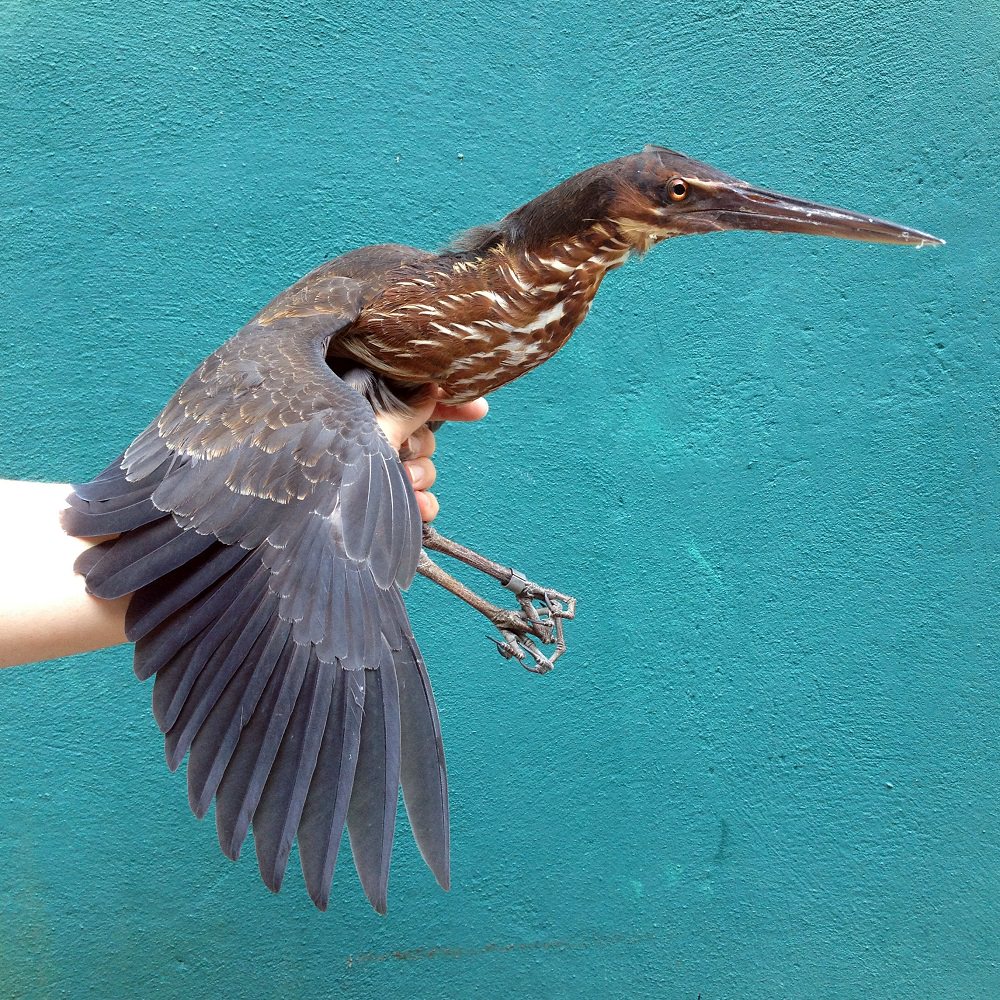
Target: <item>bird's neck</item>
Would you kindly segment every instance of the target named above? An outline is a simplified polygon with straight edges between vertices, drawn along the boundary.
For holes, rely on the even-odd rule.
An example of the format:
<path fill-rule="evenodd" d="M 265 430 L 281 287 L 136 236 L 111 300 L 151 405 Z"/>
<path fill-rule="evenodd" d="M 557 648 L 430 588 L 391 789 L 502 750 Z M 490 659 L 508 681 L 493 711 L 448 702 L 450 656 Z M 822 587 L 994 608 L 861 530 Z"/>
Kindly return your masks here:
<path fill-rule="evenodd" d="M 463 401 L 492 391 L 533 369 L 558 352 L 585 317 L 605 273 L 621 265 L 635 248 L 614 225 L 594 222 L 577 233 L 531 245 L 501 243 L 482 251 L 435 256 L 397 273 L 365 307 L 354 326 L 336 341 L 337 351 L 398 384 L 437 383 L 453 401 Z"/>
<path fill-rule="evenodd" d="M 573 326 L 582 321 L 603 278 L 608 271 L 622 265 L 634 248 L 614 225 L 602 221 L 574 234 L 536 246 L 529 247 L 501 245 L 493 250 L 483 261 L 483 269 L 491 285 L 507 285 L 512 295 L 521 301 L 522 308 L 542 312 L 555 308 L 560 301 L 565 304 L 567 314 L 579 313 Z"/>

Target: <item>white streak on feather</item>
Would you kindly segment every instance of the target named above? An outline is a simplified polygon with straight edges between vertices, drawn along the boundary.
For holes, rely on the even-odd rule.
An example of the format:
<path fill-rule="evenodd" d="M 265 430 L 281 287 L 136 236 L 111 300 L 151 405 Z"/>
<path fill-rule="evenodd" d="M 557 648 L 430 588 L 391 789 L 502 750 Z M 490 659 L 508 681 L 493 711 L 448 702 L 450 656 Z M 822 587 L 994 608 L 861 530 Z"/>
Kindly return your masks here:
<path fill-rule="evenodd" d="M 454 338 L 460 336 L 456 332 L 454 326 L 435 322 L 431 322 L 430 326 L 445 335 Z"/>
<path fill-rule="evenodd" d="M 555 303 L 552 307 L 541 312 L 528 324 L 521 328 L 520 332 L 528 333 L 543 329 L 551 323 L 556 321 L 564 316 L 564 303 L 560 300 Z"/>
<path fill-rule="evenodd" d="M 397 307 L 396 311 L 411 310 L 427 315 L 433 315 L 438 316 L 442 315 L 441 311 L 430 305 L 422 303 L 408 303 Z"/>
<path fill-rule="evenodd" d="M 472 294 L 481 296 L 493 302 L 502 308 L 507 308 L 509 304 L 506 299 L 493 291 L 488 289 L 481 289 L 473 292 Z"/>
<path fill-rule="evenodd" d="M 514 268 L 508 266 L 507 270 L 511 280 L 520 289 L 525 292 L 534 292 L 534 286 L 525 282 Z"/>
<path fill-rule="evenodd" d="M 564 273 L 570 273 L 575 270 L 574 266 L 566 263 L 556 258 L 550 258 L 538 257 L 539 263 L 545 266 Z"/>

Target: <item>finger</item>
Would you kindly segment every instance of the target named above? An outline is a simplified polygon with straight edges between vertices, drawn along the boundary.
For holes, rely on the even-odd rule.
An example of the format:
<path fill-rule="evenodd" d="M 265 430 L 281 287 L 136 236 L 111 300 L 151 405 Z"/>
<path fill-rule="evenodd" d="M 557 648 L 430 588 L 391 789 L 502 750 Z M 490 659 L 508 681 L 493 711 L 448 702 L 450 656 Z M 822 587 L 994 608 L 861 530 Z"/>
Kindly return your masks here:
<path fill-rule="evenodd" d="M 404 466 L 415 490 L 425 490 L 433 486 L 436 479 L 436 468 L 429 458 L 423 457 L 404 462 Z"/>
<path fill-rule="evenodd" d="M 489 406 L 485 398 L 481 397 L 468 403 L 452 404 L 444 402 L 438 403 L 434 409 L 431 418 L 433 420 L 445 420 L 466 422 L 479 420 L 486 416 Z"/>
<path fill-rule="evenodd" d="M 417 458 L 428 458 L 432 456 L 436 448 L 435 436 L 426 425 L 409 436 L 402 444 L 399 450 L 401 457 L 404 461 Z"/>
<path fill-rule="evenodd" d="M 439 391 L 436 387 L 432 387 L 420 402 L 410 402 L 411 414 L 405 415 L 378 414 L 377 420 L 386 436 L 394 448 L 398 451 L 402 443 L 428 420 L 436 407 L 436 401 L 439 397 Z"/>
<path fill-rule="evenodd" d="M 415 494 L 422 522 L 427 522 L 431 521 L 437 516 L 439 509 L 439 504 L 434 494 L 419 489 Z"/>

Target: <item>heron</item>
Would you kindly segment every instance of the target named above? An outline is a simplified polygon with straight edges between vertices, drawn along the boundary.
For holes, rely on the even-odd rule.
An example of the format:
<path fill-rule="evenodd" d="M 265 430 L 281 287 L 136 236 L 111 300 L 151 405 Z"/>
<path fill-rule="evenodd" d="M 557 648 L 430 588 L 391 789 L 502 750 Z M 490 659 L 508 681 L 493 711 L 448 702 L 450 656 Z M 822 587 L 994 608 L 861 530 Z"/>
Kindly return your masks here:
<path fill-rule="evenodd" d="M 151 700 L 171 770 L 186 757 L 190 807 L 202 819 L 214 800 L 219 846 L 235 860 L 251 827 L 261 875 L 268 888 L 279 891 L 296 840 L 307 892 L 317 907 L 326 909 L 345 827 L 364 893 L 375 910 L 385 914 L 399 788 L 419 850 L 443 889 L 450 883 L 448 789 L 440 723 L 427 671 L 401 598 L 417 572 L 446 587 L 494 622 L 500 653 L 542 673 L 567 649 L 563 624 L 575 614 L 575 601 L 422 525 L 414 494 L 399 457 L 377 424 L 378 415 L 408 413 L 433 391 L 456 404 L 490 394 L 554 356 L 585 318 L 604 277 L 630 259 L 673 237 L 736 230 L 805 234 L 914 247 L 943 243 L 935 236 L 870 216 L 774 193 L 664 147 L 651 146 L 574 175 L 495 222 L 474 227 L 437 252 L 389 243 L 356 249 L 321 265 L 279 295 L 198 366 L 152 423 L 94 480 L 75 486 L 62 520 L 66 532 L 82 537 L 112 536 L 88 549 L 75 564 L 91 594 L 106 600 L 131 595 L 125 622 L 139 679 L 155 678 Z M 514 593 L 510 608 L 488 601 L 442 568 L 429 552 L 462 559 Z"/>

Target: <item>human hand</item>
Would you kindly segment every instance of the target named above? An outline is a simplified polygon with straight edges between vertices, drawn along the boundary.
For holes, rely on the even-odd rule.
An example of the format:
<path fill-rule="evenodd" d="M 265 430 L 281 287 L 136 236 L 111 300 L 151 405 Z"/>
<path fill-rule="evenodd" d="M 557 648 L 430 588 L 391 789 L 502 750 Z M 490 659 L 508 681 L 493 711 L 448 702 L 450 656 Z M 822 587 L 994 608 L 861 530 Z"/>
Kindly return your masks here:
<path fill-rule="evenodd" d="M 464 422 L 482 419 L 488 411 L 488 404 L 484 398 L 461 404 L 441 403 L 439 391 L 418 407 L 410 418 L 386 415 L 379 416 L 378 421 L 390 442 L 399 453 L 415 491 L 418 506 L 422 520 L 427 523 L 435 518 L 440 507 L 436 498 L 429 490 L 436 478 L 436 470 L 431 460 L 436 444 L 434 435 L 426 425 L 428 421 L 445 420 Z"/>

